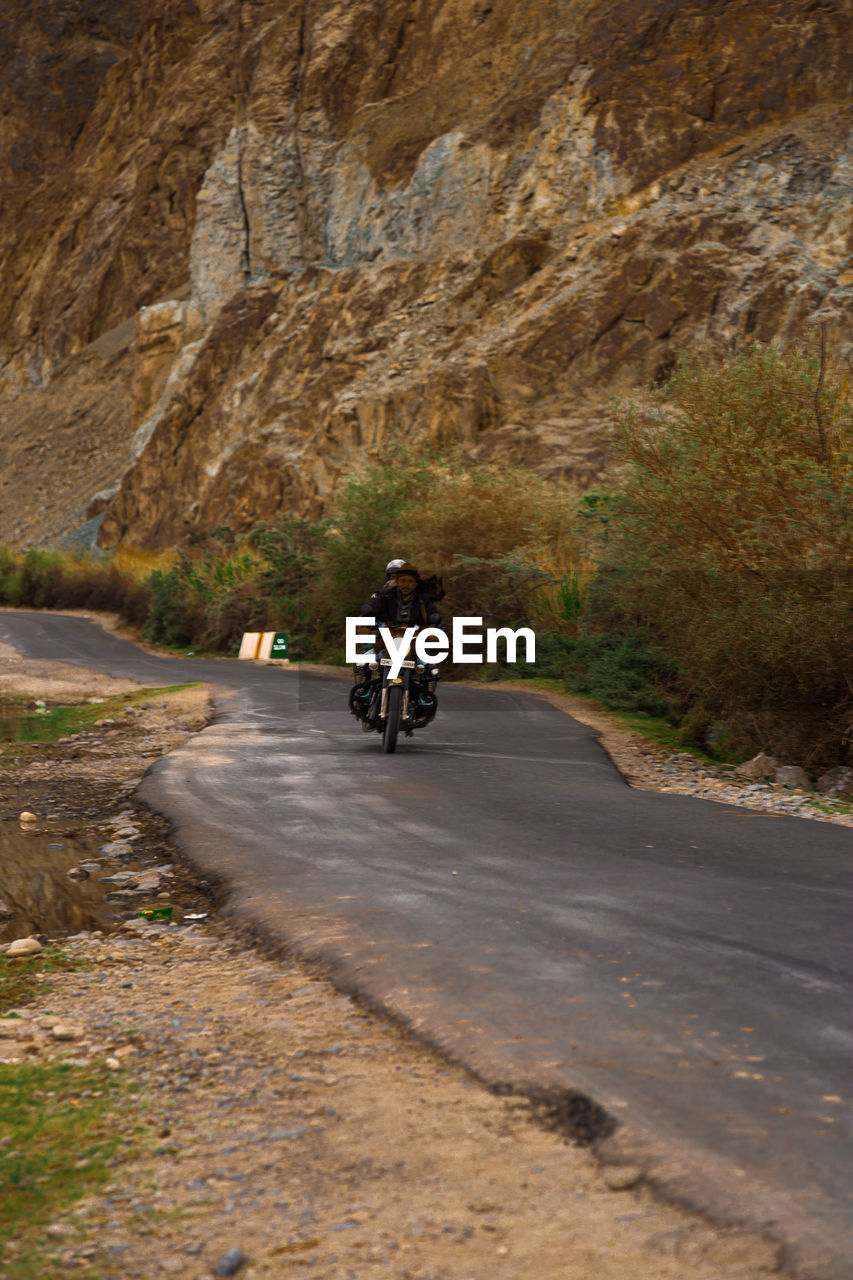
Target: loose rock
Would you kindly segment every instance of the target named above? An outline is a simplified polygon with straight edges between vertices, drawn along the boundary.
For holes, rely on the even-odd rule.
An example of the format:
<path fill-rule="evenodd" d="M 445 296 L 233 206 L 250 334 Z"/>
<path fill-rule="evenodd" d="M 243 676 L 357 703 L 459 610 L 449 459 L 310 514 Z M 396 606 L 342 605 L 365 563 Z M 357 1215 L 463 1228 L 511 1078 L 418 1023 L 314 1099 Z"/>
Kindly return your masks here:
<path fill-rule="evenodd" d="M 219 1260 L 214 1274 L 218 1277 L 228 1277 L 237 1273 L 246 1263 L 248 1259 L 240 1246 L 234 1246 L 225 1253 Z"/>
<path fill-rule="evenodd" d="M 131 856 L 134 852 L 132 846 L 125 841 L 115 841 L 106 843 L 99 848 L 99 853 L 108 858 L 121 858 Z"/>
<path fill-rule="evenodd" d="M 38 954 L 43 951 L 43 947 L 35 937 L 29 937 L 13 941 L 7 950 L 6 955 L 11 958 L 16 957 L 21 957 Z"/>
<path fill-rule="evenodd" d="M 161 877 L 155 870 L 141 872 L 136 879 L 136 888 L 140 890 L 149 891 L 159 889 L 161 882 Z"/>
<path fill-rule="evenodd" d="M 69 1223 L 61 1222 L 55 1222 L 48 1225 L 46 1229 L 46 1235 L 52 1239 L 63 1239 L 73 1234 L 73 1230 Z"/>
<path fill-rule="evenodd" d="M 846 766 L 837 766 L 822 774 L 815 784 L 815 790 L 821 794 L 843 798 L 853 798 L 853 768 Z"/>
<path fill-rule="evenodd" d="M 756 780 L 774 777 L 777 770 L 781 767 L 780 762 L 773 757 L 762 752 L 750 760 L 742 763 L 736 767 L 735 773 L 741 776 Z"/>
<path fill-rule="evenodd" d="M 775 771 L 774 780 L 787 788 L 805 790 L 811 790 L 811 778 L 801 767 L 791 765 L 780 767 Z"/>
<path fill-rule="evenodd" d="M 24 825 L 29 825 L 37 822 L 38 820 L 36 815 L 30 811 L 25 810 L 20 813 L 19 818 L 19 822 Z"/>
<path fill-rule="evenodd" d="M 83 1032 L 81 1028 L 76 1027 L 64 1024 L 57 1024 L 52 1027 L 51 1034 L 54 1040 L 63 1042 L 70 1041 L 75 1041 L 79 1039 L 83 1036 Z"/>
<path fill-rule="evenodd" d="M 642 1179 L 642 1170 L 636 1166 L 629 1165 L 627 1166 L 609 1167 L 604 1170 L 604 1181 L 608 1188 L 615 1191 L 627 1190 L 635 1186 Z"/>

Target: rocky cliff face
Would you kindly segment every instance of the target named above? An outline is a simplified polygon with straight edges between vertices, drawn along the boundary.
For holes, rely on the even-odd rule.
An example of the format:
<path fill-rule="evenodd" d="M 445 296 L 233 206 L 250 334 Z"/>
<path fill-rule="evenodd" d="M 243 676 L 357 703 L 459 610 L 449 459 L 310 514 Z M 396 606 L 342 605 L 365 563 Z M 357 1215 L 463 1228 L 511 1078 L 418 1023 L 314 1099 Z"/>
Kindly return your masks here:
<path fill-rule="evenodd" d="M 25 2 L 5 6 L 15 44 L 0 133 L 9 197 L 0 216 L 3 448 L 32 421 L 33 405 L 43 396 L 43 434 L 67 428 L 57 380 L 77 388 L 80 439 L 93 434 L 102 383 L 92 382 L 92 344 L 132 321 L 134 370 L 110 384 L 109 433 L 127 449 L 121 487 L 105 514 L 101 540 L 155 546 L 191 540 L 222 520 L 243 529 L 281 509 L 316 514 L 352 465 L 397 439 L 425 438 L 590 483 L 605 467 L 609 397 L 663 376 L 686 346 L 728 343 L 736 334 L 789 338 L 829 307 L 842 329 L 853 304 L 851 0 L 622 0 L 606 7 L 573 0 L 170 0 Z M 34 512 L 9 533 L 15 506 L 8 480 L 0 495 L 0 536 L 24 541 L 40 529 Z"/>

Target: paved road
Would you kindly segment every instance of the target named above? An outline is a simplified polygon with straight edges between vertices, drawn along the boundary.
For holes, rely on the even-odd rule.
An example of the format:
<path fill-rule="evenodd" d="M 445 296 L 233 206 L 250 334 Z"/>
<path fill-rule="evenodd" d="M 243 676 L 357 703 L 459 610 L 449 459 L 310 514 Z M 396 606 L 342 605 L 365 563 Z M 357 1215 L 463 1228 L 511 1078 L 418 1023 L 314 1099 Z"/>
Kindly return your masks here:
<path fill-rule="evenodd" d="M 786 1262 L 798 1275 L 846 1280 L 853 1276 L 853 1068 L 853 957 L 850 829 L 802 819 L 766 816 L 699 799 L 634 791 L 626 785 L 590 731 L 535 696 L 444 687 L 438 720 L 387 757 L 344 711 L 346 687 L 333 680 L 247 664 L 157 659 L 80 619 L 0 612 L 0 636 L 28 656 L 58 658 L 147 682 L 205 679 L 227 688 L 219 721 L 147 775 L 142 796 L 175 820 L 181 842 L 195 861 L 230 885 L 229 911 L 259 932 L 323 961 L 344 985 L 391 1010 L 491 1080 L 578 1091 L 597 1102 L 615 1122 L 615 1133 L 592 1112 L 606 1157 L 638 1159 L 657 1182 L 698 1207 L 764 1227 L 787 1244 Z"/>

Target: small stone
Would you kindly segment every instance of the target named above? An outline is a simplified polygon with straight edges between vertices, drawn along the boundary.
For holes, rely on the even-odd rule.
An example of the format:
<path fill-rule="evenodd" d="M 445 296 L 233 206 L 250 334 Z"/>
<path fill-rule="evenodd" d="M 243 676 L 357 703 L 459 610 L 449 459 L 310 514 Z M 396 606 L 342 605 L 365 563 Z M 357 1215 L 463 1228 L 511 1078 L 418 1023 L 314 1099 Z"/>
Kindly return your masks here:
<path fill-rule="evenodd" d="M 29 937 L 13 941 L 6 951 L 7 957 L 19 957 L 39 954 L 43 951 L 43 947 L 36 937 Z"/>
<path fill-rule="evenodd" d="M 74 866 L 69 869 L 66 874 L 71 880 L 82 881 L 88 879 L 90 873 L 82 866 Z"/>
<path fill-rule="evenodd" d="M 106 1058 L 104 1064 L 107 1070 L 114 1072 L 120 1070 L 121 1064 L 118 1058 L 110 1056 Z"/>
<path fill-rule="evenodd" d="M 604 1181 L 608 1188 L 615 1191 L 627 1190 L 638 1184 L 642 1177 L 642 1171 L 638 1166 L 627 1166 L 609 1167 L 604 1170 Z"/>
<path fill-rule="evenodd" d="M 108 858 L 125 858 L 133 855 L 133 849 L 131 845 L 125 841 L 114 841 L 106 843 L 99 848 L 99 853 Z"/>
<path fill-rule="evenodd" d="M 811 790 L 811 780 L 808 774 L 799 766 L 780 766 L 775 772 L 774 780 L 779 784 L 791 789 Z"/>
<path fill-rule="evenodd" d="M 30 811 L 24 809 L 19 816 L 19 822 L 24 825 L 29 825 L 37 822 L 38 820 L 36 815 Z"/>
<path fill-rule="evenodd" d="M 248 1259 L 240 1246 L 234 1246 L 225 1253 L 218 1261 L 215 1273 L 216 1277 L 228 1277 L 237 1273 L 246 1263 Z"/>
<path fill-rule="evenodd" d="M 52 1027 L 51 1034 L 53 1038 L 58 1041 L 74 1041 L 80 1039 L 83 1035 L 82 1029 L 68 1024 L 57 1024 Z"/>

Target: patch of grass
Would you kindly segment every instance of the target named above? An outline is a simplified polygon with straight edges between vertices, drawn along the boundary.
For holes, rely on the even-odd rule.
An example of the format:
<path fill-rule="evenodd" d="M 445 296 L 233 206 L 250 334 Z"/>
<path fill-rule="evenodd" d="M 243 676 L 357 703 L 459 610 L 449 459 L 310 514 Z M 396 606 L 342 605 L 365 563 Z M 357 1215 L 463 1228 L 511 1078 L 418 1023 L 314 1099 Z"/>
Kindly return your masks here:
<path fill-rule="evenodd" d="M 719 756 L 710 754 L 691 743 L 685 743 L 681 728 L 673 725 L 669 719 L 640 712 L 633 713 L 616 710 L 582 693 L 577 692 L 565 679 L 524 675 L 524 686 L 533 691 L 566 693 L 589 706 L 591 710 L 604 714 L 630 731 L 669 751 L 690 754 L 699 760 L 717 763 L 723 762 Z M 502 678 L 508 680 L 517 679 L 511 668 L 503 668 L 500 673 Z"/>
<path fill-rule="evenodd" d="M 122 1143 L 122 1132 L 115 1120 L 116 1105 L 126 1088 L 121 1078 L 100 1067 L 77 1067 L 70 1064 L 20 1064 L 0 1065 L 0 1131 L 5 1139 L 0 1147 L 0 1261 L 5 1280 L 27 1280 L 47 1274 L 37 1240 L 43 1227 L 92 1189 L 105 1183 L 112 1174 L 108 1162 Z"/>
<path fill-rule="evenodd" d="M 848 815 L 853 814 L 853 804 L 845 801 L 816 801 L 809 800 L 808 805 L 809 807 L 831 816 L 840 815 Z"/>
<path fill-rule="evenodd" d="M 668 751 L 689 754 L 702 761 L 719 762 L 717 757 L 691 743 L 685 743 L 680 730 L 667 719 L 641 713 L 629 714 L 611 711 L 607 712 L 628 729 Z"/>
<path fill-rule="evenodd" d="M 139 1088 L 124 1072 L 111 1073 L 101 1065 L 76 1066 L 70 1063 L 21 1062 L 0 1065 L 0 1272 L 5 1280 L 46 1280 L 53 1272 L 43 1256 L 46 1248 L 62 1248 L 59 1242 L 47 1246 L 42 1234 L 44 1227 L 84 1196 L 114 1176 L 110 1162 L 129 1133 L 137 1134 L 136 1117 L 121 1120 L 129 1099 Z M 0 959 L 0 1017 L 45 991 L 45 979 L 54 974 L 87 967 L 86 962 L 72 958 L 56 946 L 33 958 L 17 960 Z"/>
<path fill-rule="evenodd" d="M 0 760 L 5 753 L 18 755 L 29 744 L 51 744 L 62 738 L 93 729 L 97 721 L 105 718 L 117 719 L 124 714 L 125 708 L 199 686 L 199 681 L 179 685 L 141 689 L 126 694 L 109 697 L 98 703 L 85 703 L 39 708 L 33 706 L 33 700 L 17 698 L 0 701 Z"/>
<path fill-rule="evenodd" d="M 44 991 L 44 978 L 52 974 L 85 968 L 85 962 L 69 956 L 58 947 L 47 947 L 43 953 L 30 958 L 10 959 L 4 956 L 0 958 L 0 1018 L 9 1011 L 24 1004 Z"/>

